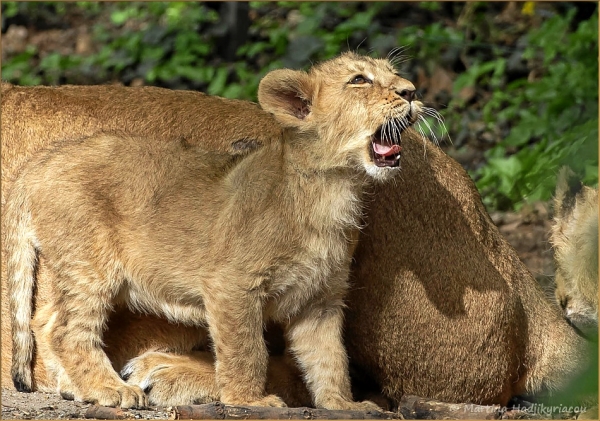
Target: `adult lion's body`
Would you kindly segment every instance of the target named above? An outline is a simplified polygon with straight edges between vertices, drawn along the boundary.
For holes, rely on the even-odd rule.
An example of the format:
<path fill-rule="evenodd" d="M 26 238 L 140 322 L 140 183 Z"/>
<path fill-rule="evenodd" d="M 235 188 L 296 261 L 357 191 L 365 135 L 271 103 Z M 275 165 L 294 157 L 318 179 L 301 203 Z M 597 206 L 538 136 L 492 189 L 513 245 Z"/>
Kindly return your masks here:
<path fill-rule="evenodd" d="M 483 207 L 474 185 L 462 168 L 438 148 L 409 131 L 404 133 L 402 171 L 396 186 L 374 187 L 368 204 L 367 225 L 360 237 L 351 276 L 353 287 L 348 298 L 346 344 L 351 361 L 360 374 L 374 379 L 385 395 L 396 402 L 404 392 L 449 401 L 505 404 L 511 396 L 558 388 L 583 365 L 586 344 L 562 319 L 559 309 L 546 301 L 536 282 L 494 226 Z M 229 115 L 235 122 L 206 105 L 207 97 L 198 93 L 112 87 L 23 88 L 3 86 L 2 109 L 2 198 L 21 165 L 39 151 L 56 143 L 69 142 L 103 131 L 113 130 L 132 135 L 152 134 L 170 140 L 184 139 L 193 143 L 200 133 L 214 133 L 214 148 L 243 153 L 244 146 L 258 147 L 248 139 L 266 143 L 281 130 L 270 115 L 249 104 Z M 113 315 L 104 336 L 106 352 L 116 369 L 121 369 L 127 360 L 149 350 L 191 352 L 201 336 L 192 328 L 170 325 L 164 320 L 124 312 Z M 2 264 L 2 386 L 10 388 L 10 316 L 7 312 L 5 292 L 6 275 Z M 55 380 L 46 376 L 42 352 L 38 352 L 33 372 L 38 389 L 53 390 Z M 37 279 L 37 309 L 49 295 L 50 274 L 42 263 Z M 44 323 L 46 315 L 35 313 L 34 330 Z M 198 108 L 212 118 L 197 119 Z"/>

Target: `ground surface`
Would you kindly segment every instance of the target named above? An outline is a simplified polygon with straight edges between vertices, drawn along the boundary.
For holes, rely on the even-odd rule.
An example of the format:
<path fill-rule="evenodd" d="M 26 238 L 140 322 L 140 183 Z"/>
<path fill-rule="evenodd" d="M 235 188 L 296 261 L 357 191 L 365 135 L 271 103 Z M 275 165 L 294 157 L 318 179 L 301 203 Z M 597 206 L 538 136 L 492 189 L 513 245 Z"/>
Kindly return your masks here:
<path fill-rule="evenodd" d="M 503 234 L 518 252 L 522 259 L 545 289 L 551 294 L 551 283 L 553 272 L 552 251 L 548 242 L 548 234 L 550 226 L 550 218 L 547 204 L 539 203 L 528 207 L 517 213 L 493 213 L 492 217 Z M 40 393 L 23 393 L 2 389 L 2 419 L 77 419 L 85 418 L 85 412 L 91 405 L 62 400 L 58 395 Z M 137 419 L 168 419 L 169 415 L 167 408 L 158 408 L 150 411 L 129 411 L 131 415 Z"/>
<path fill-rule="evenodd" d="M 2 389 L 2 419 L 81 419 L 85 418 L 86 410 L 92 405 L 64 400 L 58 395 L 37 392 L 31 393 L 20 393 L 20 392 Z M 165 408 L 159 408 L 155 410 L 129 411 L 134 419 L 169 419 L 169 411 Z"/>

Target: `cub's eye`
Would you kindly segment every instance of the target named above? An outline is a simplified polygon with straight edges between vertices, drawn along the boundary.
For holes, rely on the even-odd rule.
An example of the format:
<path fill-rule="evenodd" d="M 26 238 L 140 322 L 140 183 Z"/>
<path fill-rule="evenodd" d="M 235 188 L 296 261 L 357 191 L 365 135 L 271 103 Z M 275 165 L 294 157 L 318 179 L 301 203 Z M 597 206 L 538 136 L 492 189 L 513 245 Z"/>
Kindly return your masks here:
<path fill-rule="evenodd" d="M 351 84 L 360 85 L 368 83 L 372 83 L 372 81 L 364 76 L 362 75 L 357 75 L 359 76 L 355 76 L 349 83 Z"/>

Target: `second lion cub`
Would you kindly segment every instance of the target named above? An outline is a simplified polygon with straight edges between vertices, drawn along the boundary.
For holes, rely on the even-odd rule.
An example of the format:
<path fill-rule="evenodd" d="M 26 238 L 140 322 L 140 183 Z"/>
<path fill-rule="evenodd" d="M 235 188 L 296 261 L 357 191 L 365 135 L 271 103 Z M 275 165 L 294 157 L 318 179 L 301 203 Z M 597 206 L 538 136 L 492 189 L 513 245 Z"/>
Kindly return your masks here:
<path fill-rule="evenodd" d="M 207 327 L 216 357 L 216 379 L 221 401 L 230 405 L 283 406 L 281 399 L 264 393 L 268 357 L 262 329 L 266 319 L 284 323 L 291 351 L 299 363 L 316 406 L 331 409 L 377 409 L 373 402 L 354 403 L 351 396 L 347 357 L 342 341 L 343 308 L 351 257 L 360 224 L 362 193 L 370 177 L 381 180 L 391 177 L 399 166 L 401 131 L 419 118 L 421 104 L 414 100 L 414 85 L 397 75 L 388 61 L 347 54 L 304 71 L 274 70 L 261 81 L 258 94 L 261 107 L 274 115 L 283 128 L 281 137 L 241 157 L 213 150 L 205 145 L 105 134 L 40 154 L 27 164 L 7 195 L 5 226 L 9 293 L 13 326 L 13 381 L 20 390 L 31 390 L 33 343 L 30 324 L 37 255 L 41 254 L 56 277 L 47 329 L 51 338 L 50 369 L 58 375 L 60 392 L 65 396 L 109 406 L 135 407 L 145 405 L 144 391 L 121 381 L 102 349 L 102 334 L 110 310 L 120 306 L 164 316 L 175 322 Z"/>

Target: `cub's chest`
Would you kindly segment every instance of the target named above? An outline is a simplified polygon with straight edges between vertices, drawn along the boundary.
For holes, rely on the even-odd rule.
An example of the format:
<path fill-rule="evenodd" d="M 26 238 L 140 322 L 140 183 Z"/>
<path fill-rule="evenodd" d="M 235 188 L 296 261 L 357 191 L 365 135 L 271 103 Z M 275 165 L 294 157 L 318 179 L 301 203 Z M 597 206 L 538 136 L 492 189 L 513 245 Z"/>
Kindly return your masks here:
<path fill-rule="evenodd" d="M 329 298 L 332 296 L 341 297 L 346 293 L 349 269 L 352 253 L 354 249 L 354 242 L 345 235 L 339 235 L 334 239 L 329 236 L 313 239 L 310 243 L 310 247 L 299 249 L 293 259 L 286 264 L 275 264 L 265 272 L 262 277 L 264 288 L 268 298 L 265 309 L 266 317 L 270 319 L 281 320 L 297 314 L 309 303 Z"/>

